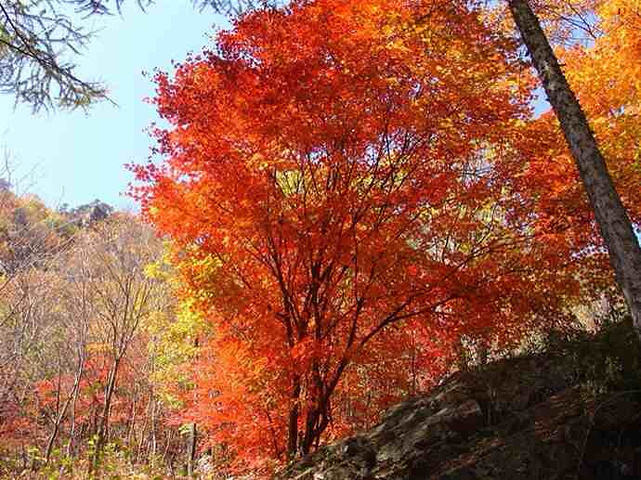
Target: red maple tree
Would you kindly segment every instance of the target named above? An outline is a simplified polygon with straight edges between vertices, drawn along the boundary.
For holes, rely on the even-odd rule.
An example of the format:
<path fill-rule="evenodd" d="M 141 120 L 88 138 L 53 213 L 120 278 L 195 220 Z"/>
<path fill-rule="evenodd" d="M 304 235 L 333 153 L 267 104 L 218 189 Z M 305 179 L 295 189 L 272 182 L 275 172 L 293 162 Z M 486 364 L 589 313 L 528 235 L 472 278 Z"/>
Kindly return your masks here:
<path fill-rule="evenodd" d="M 292 2 L 287 9 L 260 10 L 240 18 L 232 30 L 219 35 L 215 50 L 187 59 L 172 76 L 158 73 L 156 105 L 170 127 L 155 130 L 163 163 L 132 167 L 142 184 L 134 189 L 147 217 L 174 240 L 175 260 L 186 282 L 184 294 L 215 332 L 202 345 L 194 373 L 193 400 L 184 416 L 206 427 L 211 442 L 225 442 L 235 450 L 239 466 L 260 468 L 315 448 L 320 443 L 374 420 L 380 408 L 424 386 L 446 371 L 463 336 L 500 345 L 520 338 L 533 321 L 560 317 L 564 302 L 579 292 L 565 244 L 539 240 L 521 176 L 529 153 L 524 120 L 528 118 L 530 82 L 511 41 L 488 29 L 480 12 L 463 1 L 319 0 Z"/>

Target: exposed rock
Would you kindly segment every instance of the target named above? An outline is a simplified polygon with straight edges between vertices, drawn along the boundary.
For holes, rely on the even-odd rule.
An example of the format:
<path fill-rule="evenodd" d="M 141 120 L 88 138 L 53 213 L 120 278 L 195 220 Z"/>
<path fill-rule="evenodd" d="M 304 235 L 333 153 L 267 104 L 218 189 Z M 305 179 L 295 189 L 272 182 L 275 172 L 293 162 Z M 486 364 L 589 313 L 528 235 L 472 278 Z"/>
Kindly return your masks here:
<path fill-rule="evenodd" d="M 467 480 L 504 479 L 508 480 L 615 479 L 641 479 L 641 393 L 631 390 L 598 394 L 585 380 L 575 357 L 545 354 L 500 361 L 468 373 L 457 373 L 429 394 L 397 405 L 387 412 L 381 423 L 366 433 L 323 448 L 285 469 L 276 478 L 292 480 L 401 480 Z"/>
<path fill-rule="evenodd" d="M 61 211 L 66 214 L 75 221 L 76 224 L 81 227 L 85 227 L 108 218 L 114 211 L 113 207 L 106 203 L 97 199 L 92 202 L 82 205 L 70 210 L 65 205 Z"/>

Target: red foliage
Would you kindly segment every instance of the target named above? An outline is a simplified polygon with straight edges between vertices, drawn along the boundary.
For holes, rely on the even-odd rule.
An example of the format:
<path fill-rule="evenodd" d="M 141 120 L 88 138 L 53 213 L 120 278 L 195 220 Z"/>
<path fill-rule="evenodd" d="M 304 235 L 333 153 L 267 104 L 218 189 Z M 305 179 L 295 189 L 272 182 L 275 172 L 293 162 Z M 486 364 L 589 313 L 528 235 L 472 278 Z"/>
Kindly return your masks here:
<path fill-rule="evenodd" d="M 403 1 L 318 0 L 293 2 L 287 10 L 265 10 L 246 15 L 218 38 L 218 53 L 206 52 L 179 65 L 173 78 L 158 74 L 157 109 L 171 127 L 155 130 L 164 164 L 133 167 L 143 185 L 134 189 L 148 218 L 176 241 L 175 261 L 187 282 L 186 294 L 214 329 L 194 366 L 194 400 L 185 416 L 208 429 L 211 442 L 226 442 L 236 450 L 238 465 L 260 469 L 373 421 L 381 408 L 432 382 L 446 370 L 463 335 L 505 343 L 520 338 L 534 321 L 559 316 L 564 301 L 578 293 L 564 239 L 542 238 L 528 205 L 533 198 L 521 180 L 530 151 L 524 127 L 529 87 L 512 42 L 488 30 L 467 2 L 447 0 Z"/>

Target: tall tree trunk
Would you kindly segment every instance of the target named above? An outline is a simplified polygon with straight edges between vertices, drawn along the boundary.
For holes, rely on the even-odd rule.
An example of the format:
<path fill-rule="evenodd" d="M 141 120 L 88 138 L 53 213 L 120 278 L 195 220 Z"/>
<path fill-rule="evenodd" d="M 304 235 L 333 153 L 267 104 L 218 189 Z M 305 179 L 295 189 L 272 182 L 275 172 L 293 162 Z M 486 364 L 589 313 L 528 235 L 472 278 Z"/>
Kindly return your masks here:
<path fill-rule="evenodd" d="M 188 442 L 188 462 L 187 467 L 188 477 L 192 477 L 194 474 L 194 469 L 196 457 L 197 445 L 197 427 L 195 422 L 190 425 L 190 430 Z"/>
<path fill-rule="evenodd" d="M 541 80 L 550 102 L 558 118 L 580 173 L 581 178 L 595 214 L 597 222 L 609 253 L 610 262 L 614 270 L 617 282 L 623 293 L 631 314 L 637 334 L 641 339 L 641 249 L 626 211 L 616 191 L 605 162 L 584 114 L 562 71 L 536 16 L 526 0 L 508 0 L 512 14 Z"/>

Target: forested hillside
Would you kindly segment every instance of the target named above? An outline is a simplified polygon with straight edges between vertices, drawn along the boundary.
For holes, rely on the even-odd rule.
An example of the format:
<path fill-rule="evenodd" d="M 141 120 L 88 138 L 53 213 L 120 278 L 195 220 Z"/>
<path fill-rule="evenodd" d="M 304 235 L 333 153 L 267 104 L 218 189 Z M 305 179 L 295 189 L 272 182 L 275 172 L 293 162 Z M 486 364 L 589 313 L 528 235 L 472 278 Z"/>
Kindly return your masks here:
<path fill-rule="evenodd" d="M 54 211 L 48 209 L 35 197 L 17 197 L 6 189 L 2 194 L 2 315 L 0 323 L 1 355 L 0 400 L 1 470 L 6 479 L 23 470 L 38 468 L 52 461 L 57 465 L 63 459 L 97 452 L 118 437 L 122 446 L 148 458 L 176 453 L 171 436 L 165 429 L 165 411 L 160 404 L 154 376 L 162 360 L 154 351 L 159 331 L 172 306 L 166 283 L 148 276 L 148 270 L 162 257 L 162 244 L 148 227 L 131 215 L 112 212 L 112 208 L 99 201 L 70 210 Z M 174 432 L 174 443 L 180 444 Z"/>
<path fill-rule="evenodd" d="M 44 478 L 268 478 L 292 462 L 319 457 L 319 448 L 374 426 L 388 407 L 419 394 L 441 391 L 444 379 L 502 359 L 531 354 L 563 363 L 574 354 L 548 350 L 560 342 L 600 338 L 599 329 L 624 320 L 634 325 L 624 347 L 634 351 L 639 336 L 641 188 L 641 4 L 635 0 L 551 0 L 530 3 L 554 48 L 543 58 L 527 37 L 538 32 L 513 23 L 528 1 L 480 2 L 461 0 L 295 0 L 284 6 L 255 7 L 237 16 L 231 29 L 219 32 L 212 47 L 177 64 L 172 72 L 156 72 L 154 103 L 161 121 L 150 129 L 156 143 L 149 161 L 128 164 L 134 178 L 128 194 L 140 204 L 140 214 L 121 213 L 101 202 L 52 210 L 34 196 L 14 194 L 7 183 L 0 195 L 0 476 Z M 615 352 L 607 351 L 562 387 L 585 388 L 593 402 L 619 388 L 634 389 L 633 366 Z M 555 108 L 535 116 L 540 78 Z M 601 171 L 588 162 L 604 157 Z M 601 350 L 622 345 L 606 342 Z"/>

